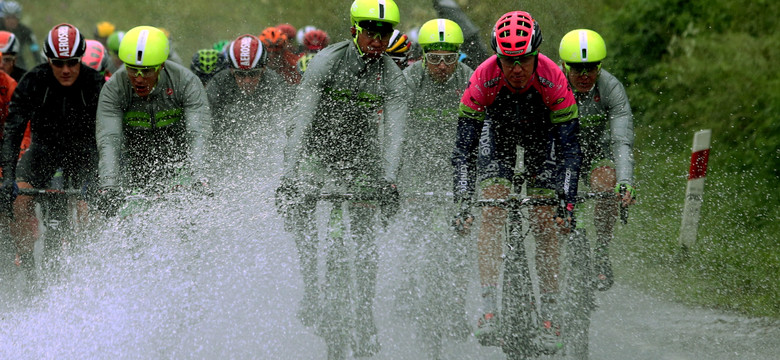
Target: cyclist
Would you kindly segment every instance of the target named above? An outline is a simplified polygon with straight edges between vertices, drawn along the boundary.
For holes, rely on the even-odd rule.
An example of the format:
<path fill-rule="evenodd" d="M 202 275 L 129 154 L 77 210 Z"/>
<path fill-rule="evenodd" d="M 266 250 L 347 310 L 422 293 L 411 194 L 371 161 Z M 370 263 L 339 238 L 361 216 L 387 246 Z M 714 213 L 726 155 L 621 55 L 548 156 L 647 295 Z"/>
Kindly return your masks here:
<path fill-rule="evenodd" d="M 308 66 L 309 61 L 314 57 L 314 55 L 329 45 L 330 39 L 328 35 L 324 30 L 315 29 L 305 33 L 303 43 L 305 52 L 298 60 L 296 65 L 297 69 L 302 76 Z"/>
<path fill-rule="evenodd" d="M 122 190 L 138 189 L 142 191 L 163 192 L 170 189 L 165 187 L 184 176 L 195 180 L 193 186 L 195 190 L 209 191 L 204 176 L 204 160 L 211 129 L 211 118 L 205 91 L 199 79 L 188 69 L 168 59 L 168 39 L 161 30 L 150 26 L 138 26 L 128 31 L 121 42 L 118 56 L 126 65 L 118 70 L 102 89 L 98 106 L 96 131 L 99 155 L 99 185 L 103 208 L 106 215 L 112 216 L 121 200 Z"/>
<path fill-rule="evenodd" d="M 401 70 L 405 69 L 408 65 L 409 53 L 411 49 L 411 43 L 407 35 L 398 30 L 394 30 L 386 50 L 387 53 Z"/>
<path fill-rule="evenodd" d="M 350 11 L 352 39 L 331 45 L 318 54 L 309 65 L 295 98 L 296 107 L 292 114 L 293 126 L 286 146 L 285 173 L 277 192 L 281 213 L 288 215 L 287 222 L 294 232 L 302 265 L 305 293 L 299 312 L 303 324 L 314 324 L 318 313 L 317 266 L 316 236 L 310 226 L 313 209 L 298 206 L 298 217 L 291 214 L 291 200 L 300 196 L 306 186 L 313 186 L 318 193 L 320 181 L 335 182 L 356 191 L 370 191 L 359 188 L 358 179 L 386 196 L 379 209 L 369 206 L 352 208 L 352 234 L 358 245 L 354 266 L 357 278 L 355 331 L 356 341 L 353 350 L 355 356 L 368 356 L 377 353 L 380 349 L 373 313 L 373 308 L 377 271 L 377 251 L 373 219 L 378 209 L 386 219 L 397 211 L 398 199 L 395 184 L 408 107 L 406 101 L 408 91 L 401 71 L 385 53 L 393 28 L 400 20 L 399 7 L 391 0 L 354 0 Z M 318 178 L 310 181 L 306 177 Z"/>
<path fill-rule="evenodd" d="M 224 54 L 217 50 L 213 49 L 200 49 L 193 55 L 190 66 L 190 70 L 198 76 L 205 88 L 210 80 L 219 72 L 227 67 L 227 62 Z"/>
<path fill-rule="evenodd" d="M 297 61 L 302 55 L 291 51 L 288 45 L 288 39 L 286 35 L 278 29 L 274 27 L 268 27 L 260 34 L 259 38 L 263 42 L 264 48 L 268 53 L 268 62 L 267 66 L 271 69 L 275 71 L 280 75 L 290 84 L 297 84 L 301 81 L 301 76 L 297 69 Z"/>
<path fill-rule="evenodd" d="M 107 40 L 110 35 L 116 31 L 116 27 L 113 23 L 106 21 L 102 21 L 97 23 L 95 28 L 94 35 L 94 39 L 98 41 L 105 46 L 107 45 Z"/>
<path fill-rule="evenodd" d="M 14 91 L 3 136 L 3 144 L 0 163 L 5 176 L 0 194 L 7 210 L 13 202 L 14 219 L 11 228 L 11 233 L 17 244 L 17 263 L 29 270 L 34 268 L 32 250 L 37 230 L 37 225 L 32 198 L 28 196 L 19 196 L 14 203 L 15 186 L 21 188 L 46 188 L 56 170 L 62 167 L 65 175 L 73 180 L 73 186 L 94 185 L 96 179 L 97 157 L 95 135 L 95 115 L 100 90 L 105 81 L 99 73 L 79 62 L 86 49 L 85 40 L 77 28 L 69 24 L 58 24 L 50 30 L 44 43 L 44 53 L 49 59 L 47 63 L 36 66 L 27 73 Z M 31 145 L 17 164 L 21 143 L 29 121 L 32 137 Z"/>
<path fill-rule="evenodd" d="M 20 23 L 22 7 L 17 1 L 5 1 L 0 4 L 0 14 L 2 14 L 2 21 L 0 21 L 0 29 L 14 33 L 17 39 L 20 43 L 20 50 L 17 54 L 17 61 L 20 67 L 25 68 L 29 68 L 28 61 L 34 66 L 47 61 L 47 59 L 41 56 L 38 42 L 32 30 L 27 25 Z M 29 60 L 22 52 L 25 48 L 29 50 L 30 56 Z"/>
<path fill-rule="evenodd" d="M 288 93 L 288 86 L 282 78 L 272 70 L 266 68 L 268 56 L 260 40 L 255 36 L 247 34 L 239 37 L 228 46 L 228 70 L 219 72 L 209 84 L 206 89 L 212 113 L 215 143 L 219 144 L 226 143 L 233 144 L 248 131 L 260 126 L 263 133 L 278 133 L 276 127 L 279 122 L 270 120 L 276 114 L 280 113 L 280 104 L 285 103 L 292 94 Z"/>
<path fill-rule="evenodd" d="M 88 39 L 86 41 L 86 50 L 81 59 L 82 63 L 96 70 L 108 80 L 111 74 L 108 71 L 109 64 L 108 53 L 104 46 L 99 41 Z"/>
<path fill-rule="evenodd" d="M 580 114 L 581 133 L 580 138 L 583 154 L 583 169 L 589 169 L 588 183 L 591 189 L 598 192 L 615 190 L 621 197 L 620 201 L 605 199 L 597 200 L 594 211 L 594 220 L 597 236 L 597 244 L 595 248 L 596 287 L 603 291 L 608 290 L 614 282 L 608 250 L 619 205 L 625 207 L 632 203 L 634 194 L 633 181 L 633 117 L 628 98 L 622 84 L 611 74 L 602 68 L 602 62 L 607 56 L 606 46 L 602 37 L 594 31 L 586 29 L 577 29 L 569 32 L 562 38 L 559 49 L 559 54 L 563 64 L 563 69 L 573 90 Z"/>
<path fill-rule="evenodd" d="M 445 19 L 434 19 L 423 24 L 419 32 L 419 39 L 424 55 L 423 61 L 414 63 L 403 71 L 411 91 L 410 110 L 398 183 L 404 198 L 414 198 L 420 192 L 446 193 L 451 187 L 451 170 L 450 159 L 456 132 L 459 103 L 473 70 L 458 61 L 458 52 L 463 40 L 461 29 L 456 23 Z M 406 207 L 404 227 L 408 233 L 410 254 L 420 247 L 420 240 L 440 243 L 448 255 L 448 270 L 457 276 L 448 282 L 455 284 L 455 302 L 458 308 L 446 309 L 456 316 L 440 320 L 450 333 L 462 338 L 471 333 L 466 318 L 465 300 L 468 281 L 468 238 L 464 236 L 452 236 L 452 232 L 440 230 L 449 227 L 451 214 L 454 210 L 450 200 L 439 201 L 409 202 Z M 403 263 L 409 264 L 415 260 L 413 255 L 410 260 Z M 411 289 L 411 293 L 418 293 L 418 289 Z M 429 279 L 429 281 L 442 281 L 442 279 Z"/>
<path fill-rule="evenodd" d="M 123 62 L 119 59 L 118 55 L 120 44 L 122 40 L 125 35 L 125 31 L 114 31 L 108 38 L 106 47 L 109 53 L 110 63 L 109 71 L 113 74 L 117 72 L 119 68 L 123 66 Z"/>
<path fill-rule="evenodd" d="M 18 41 L 13 33 L 6 31 L 0 31 L 0 52 L 3 53 L 2 61 L 0 68 L 2 70 L 18 82 L 26 72 L 26 70 L 18 66 L 16 62 L 16 57 L 19 51 L 20 46 Z"/>
<path fill-rule="evenodd" d="M 563 73 L 551 60 L 539 52 L 542 36 L 539 26 L 529 13 L 522 11 L 512 11 L 501 16 L 494 27 L 491 44 L 496 54 L 483 62 L 475 71 L 461 101 L 457 140 L 452 160 L 456 201 L 462 207 L 454 222 L 467 228 L 473 219 L 468 209 L 475 186 L 475 171 L 479 176 L 482 198 L 505 198 L 512 190 L 517 145 L 524 149 L 524 166 L 522 178 L 527 179 L 527 190 L 530 195 L 547 196 L 561 195 L 565 200 L 565 217 L 555 217 L 557 223 L 572 222 L 581 154 L 578 139 L 578 112 L 574 98 Z M 501 262 L 502 246 L 499 230 L 506 219 L 506 211 L 493 207 L 485 207 L 482 212 L 482 224 L 478 236 L 479 268 L 484 309 L 475 333 L 483 344 L 491 344 L 495 340 L 497 320 L 497 284 Z M 557 291 L 556 274 L 558 257 L 556 228 L 553 223 L 554 209 L 548 205 L 532 208 L 532 230 L 537 243 L 537 265 L 542 295 L 541 310 L 546 332 L 551 341 L 556 341 L 554 335 L 555 326 L 552 322 Z"/>

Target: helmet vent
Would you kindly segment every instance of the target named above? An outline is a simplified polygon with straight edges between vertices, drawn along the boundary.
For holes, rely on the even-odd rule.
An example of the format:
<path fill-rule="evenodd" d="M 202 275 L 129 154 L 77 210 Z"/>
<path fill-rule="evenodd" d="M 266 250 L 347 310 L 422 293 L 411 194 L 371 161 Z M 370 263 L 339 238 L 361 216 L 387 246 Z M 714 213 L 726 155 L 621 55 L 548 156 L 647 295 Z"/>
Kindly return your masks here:
<path fill-rule="evenodd" d="M 587 50 L 588 49 L 584 48 L 582 49 L 581 50 L 581 55 L 582 59 L 587 59 Z"/>
<path fill-rule="evenodd" d="M 380 19 L 384 19 L 385 17 L 385 6 L 384 1 L 379 1 L 378 8 L 379 6 L 379 17 Z"/>

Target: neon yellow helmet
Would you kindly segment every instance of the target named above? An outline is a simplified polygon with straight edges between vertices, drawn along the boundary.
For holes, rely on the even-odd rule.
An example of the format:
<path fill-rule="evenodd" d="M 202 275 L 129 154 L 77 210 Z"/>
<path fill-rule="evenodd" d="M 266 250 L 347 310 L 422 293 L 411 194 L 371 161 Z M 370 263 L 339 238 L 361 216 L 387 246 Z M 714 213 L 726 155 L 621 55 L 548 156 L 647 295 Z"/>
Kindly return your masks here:
<path fill-rule="evenodd" d="M 350 18 L 353 26 L 362 21 L 374 21 L 388 23 L 395 27 L 400 21 L 400 13 L 398 8 L 393 0 L 355 0 L 352 4 L 350 11 Z"/>
<path fill-rule="evenodd" d="M 419 30 L 418 41 L 423 51 L 443 50 L 457 52 L 464 41 L 463 33 L 461 28 L 458 24 L 451 20 L 445 19 L 433 19 L 423 24 Z"/>
<path fill-rule="evenodd" d="M 126 64 L 137 66 L 156 66 L 161 64 L 169 57 L 169 42 L 166 36 L 160 29 L 150 26 L 138 26 L 128 31 L 122 39 L 119 49 L 119 58 Z"/>
<path fill-rule="evenodd" d="M 600 62 L 605 58 L 607 53 L 605 43 L 602 37 L 594 31 L 586 29 L 577 29 L 569 32 L 562 38 L 559 49 L 560 58 L 566 63 L 596 63 Z"/>

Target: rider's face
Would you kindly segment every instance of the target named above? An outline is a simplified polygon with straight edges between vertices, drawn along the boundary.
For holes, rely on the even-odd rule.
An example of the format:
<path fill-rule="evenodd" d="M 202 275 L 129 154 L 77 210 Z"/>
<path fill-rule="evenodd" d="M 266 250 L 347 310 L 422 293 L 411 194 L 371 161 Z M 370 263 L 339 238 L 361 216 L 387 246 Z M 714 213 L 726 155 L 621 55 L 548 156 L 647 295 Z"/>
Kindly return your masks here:
<path fill-rule="evenodd" d="M 570 64 L 565 65 L 567 78 L 575 91 L 584 93 L 590 91 L 595 84 L 600 72 L 600 68 L 599 64 Z"/>
<path fill-rule="evenodd" d="M 230 69 L 233 75 L 237 85 L 241 90 L 248 93 L 254 91 L 259 83 L 261 79 L 264 69 L 263 68 L 259 69 L 245 70 L 240 70 Z"/>
<path fill-rule="evenodd" d="M 363 29 L 359 32 L 354 26 L 352 29 L 353 36 L 357 35 L 357 45 L 365 56 L 374 59 L 381 57 L 387 48 L 390 38 L 392 35 L 392 28 L 390 32 L 376 32 Z"/>
<path fill-rule="evenodd" d="M 455 71 L 456 69 L 459 54 L 455 52 L 440 50 L 433 50 L 425 53 L 425 65 L 429 73 L 434 80 L 441 83 L 446 82 Z"/>
<path fill-rule="evenodd" d="M 134 91 L 139 97 L 145 97 L 149 95 L 157 84 L 159 76 L 162 66 L 152 67 L 134 67 L 126 65 L 126 68 L 128 76 Z"/>
<path fill-rule="evenodd" d="M 503 73 L 508 83 L 513 87 L 519 89 L 525 88 L 531 80 L 534 70 L 536 55 L 525 55 L 527 56 L 505 57 L 499 57 L 499 59 Z"/>
<path fill-rule="evenodd" d="M 63 86 L 67 87 L 73 85 L 77 79 L 80 73 L 80 66 L 81 68 L 80 58 L 71 58 L 66 60 L 58 59 L 49 59 L 50 66 L 57 81 Z"/>

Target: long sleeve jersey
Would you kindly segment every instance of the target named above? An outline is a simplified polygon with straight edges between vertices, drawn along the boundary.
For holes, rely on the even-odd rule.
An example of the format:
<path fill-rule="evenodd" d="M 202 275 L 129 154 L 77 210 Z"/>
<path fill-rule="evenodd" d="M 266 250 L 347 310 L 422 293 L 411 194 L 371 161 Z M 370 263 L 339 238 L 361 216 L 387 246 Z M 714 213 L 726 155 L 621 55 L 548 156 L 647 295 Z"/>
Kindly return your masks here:
<path fill-rule="evenodd" d="M 581 134 L 580 138 L 584 157 L 589 160 L 610 159 L 614 161 L 616 169 L 617 182 L 633 185 L 633 144 L 634 140 L 633 117 L 629 101 L 623 86 L 612 74 L 602 69 L 595 85 L 588 93 L 574 92 L 580 114 Z"/>
<path fill-rule="evenodd" d="M 490 57 L 476 69 L 461 100 L 457 138 L 452 160 L 456 201 L 472 198 L 476 184 L 476 164 L 478 156 L 488 158 L 484 163 L 489 163 L 496 158 L 514 165 L 514 147 L 519 144 L 525 151 L 524 162 L 527 172 L 534 176 L 546 160 L 556 161 L 559 172 L 556 176 L 556 190 L 564 196 L 567 202 L 575 203 L 581 155 L 578 137 L 579 127 L 578 112 L 574 97 L 567 80 L 561 70 L 546 56 L 539 54 L 535 73 L 524 89 L 514 89 L 507 83 L 496 56 Z M 489 166 L 480 170 L 480 177 L 489 177 L 492 170 Z M 502 157 L 512 157 L 512 159 L 499 159 Z"/>
<path fill-rule="evenodd" d="M 403 70 L 411 93 L 409 104 L 410 110 L 403 150 L 401 169 L 399 175 L 399 189 L 403 192 L 412 192 L 449 191 L 451 187 L 450 157 L 455 140 L 460 99 L 466 87 L 473 70 L 463 63 L 457 63 L 455 71 L 446 82 L 437 82 L 429 74 L 423 62 L 417 62 Z"/>
<path fill-rule="evenodd" d="M 183 66 L 167 60 L 159 75 L 157 85 L 146 98 L 139 97 L 134 91 L 124 67 L 120 68 L 108 81 L 101 92 L 97 113 L 96 136 L 100 156 L 99 167 L 99 183 L 102 188 L 130 185 L 143 187 L 166 179 L 173 172 L 184 170 L 196 178 L 204 177 L 207 144 L 211 131 L 211 115 L 205 90 L 197 76 Z M 130 183 L 120 181 L 123 175 L 129 177 Z"/>
<path fill-rule="evenodd" d="M 98 72 L 81 64 L 78 77 L 72 85 L 66 87 L 61 85 L 54 76 L 50 66 L 47 62 L 37 66 L 29 71 L 17 86 L 13 94 L 3 134 L 2 154 L 0 162 L 5 177 L 14 177 L 22 140 L 29 121 L 33 140 L 30 148 L 39 148 L 55 157 L 50 161 L 59 161 L 63 167 L 75 167 L 83 169 L 95 169 L 97 165 L 97 157 L 95 139 L 95 117 L 99 95 L 105 80 Z"/>
<path fill-rule="evenodd" d="M 294 178 L 298 176 L 302 152 L 316 156 L 323 165 L 331 170 L 354 169 L 363 174 L 376 179 L 383 178 L 394 183 L 396 179 L 408 108 L 407 101 L 408 90 L 402 72 L 386 54 L 375 60 L 366 60 L 360 56 L 353 41 L 347 40 L 327 47 L 311 60 L 300 84 L 293 104 L 292 125 L 285 152 L 285 175 Z"/>

